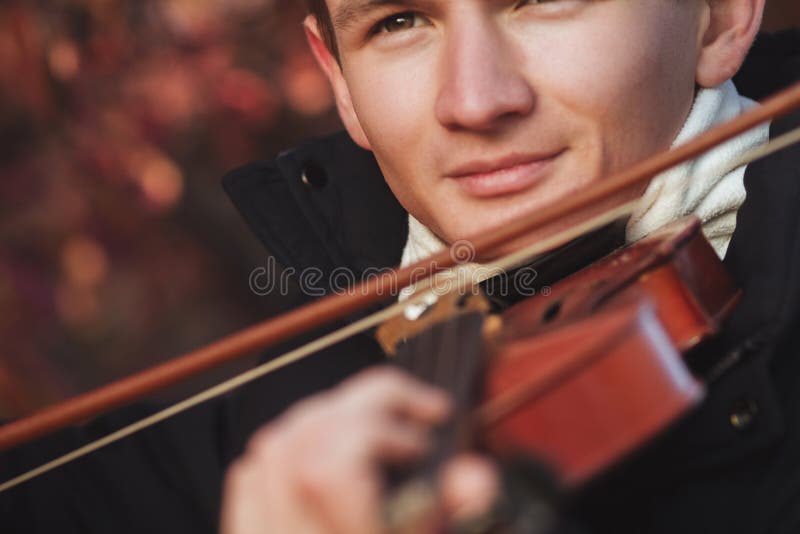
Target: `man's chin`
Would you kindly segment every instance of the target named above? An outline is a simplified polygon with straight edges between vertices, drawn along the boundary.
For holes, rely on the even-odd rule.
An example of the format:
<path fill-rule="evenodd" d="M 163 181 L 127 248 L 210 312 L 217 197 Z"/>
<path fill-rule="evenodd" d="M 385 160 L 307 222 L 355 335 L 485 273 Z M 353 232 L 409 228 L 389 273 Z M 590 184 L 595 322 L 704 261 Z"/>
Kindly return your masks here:
<path fill-rule="evenodd" d="M 441 235 L 447 243 L 453 243 L 459 241 L 471 241 L 478 237 L 507 228 L 511 224 L 528 214 L 532 210 L 521 210 L 518 203 L 509 202 L 507 206 L 498 207 L 494 206 L 488 209 L 484 206 L 476 207 L 469 207 L 459 211 L 458 215 L 450 215 L 441 226 Z M 452 224 L 455 220 L 458 224 Z"/>
<path fill-rule="evenodd" d="M 513 239 L 491 250 L 479 251 L 475 250 L 474 260 L 480 263 L 493 261 L 501 257 L 529 248 L 541 248 L 536 253 L 542 253 L 556 248 L 580 236 L 579 231 L 587 220 L 598 214 L 600 210 L 593 209 L 586 212 L 574 214 L 551 223 Z M 519 219 L 506 217 L 500 220 L 496 219 L 477 219 L 453 232 L 444 240 L 448 243 L 472 243 L 474 247 L 475 238 L 504 230 L 512 223 Z"/>

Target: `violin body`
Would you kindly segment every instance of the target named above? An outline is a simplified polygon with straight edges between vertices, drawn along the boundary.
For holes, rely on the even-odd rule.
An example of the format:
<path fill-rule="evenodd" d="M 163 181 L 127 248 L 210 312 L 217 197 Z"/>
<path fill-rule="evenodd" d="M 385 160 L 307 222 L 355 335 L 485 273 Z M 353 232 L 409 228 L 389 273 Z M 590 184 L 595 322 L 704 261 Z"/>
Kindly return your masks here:
<path fill-rule="evenodd" d="M 642 240 L 622 248 L 555 284 L 546 293 L 523 301 L 503 313 L 504 331 L 508 339 L 537 335 L 600 312 L 606 306 L 633 293 L 650 298 L 658 318 L 678 350 L 684 352 L 716 333 L 725 317 L 732 311 L 738 301 L 740 292 L 715 252 L 703 235 L 699 219 L 690 216 L 666 226 Z"/>
<path fill-rule="evenodd" d="M 613 305 L 601 314 L 579 320 L 558 330 L 507 342 L 487 371 L 484 387 L 485 399 L 479 411 L 481 424 L 480 439 L 495 457 L 511 459 L 525 455 L 541 460 L 554 472 L 562 485 L 572 487 L 586 481 L 650 439 L 699 402 L 703 396 L 703 387 L 691 374 L 657 318 L 653 306 L 643 298 Z"/>
<path fill-rule="evenodd" d="M 402 340 L 398 346 L 384 346 L 388 353 L 397 354 L 396 361 L 420 378 L 450 391 L 463 391 L 457 399 L 464 399 L 464 373 L 438 372 L 458 359 L 460 368 L 476 369 L 473 389 L 478 408 L 458 410 L 472 418 L 473 444 L 502 460 L 529 457 L 546 463 L 564 488 L 573 488 L 596 476 L 629 453 L 644 445 L 703 400 L 704 388 L 684 360 L 684 354 L 715 334 L 738 300 L 740 293 L 701 231 L 699 220 L 691 217 L 676 222 L 638 242 L 622 248 L 557 283 L 546 291 L 512 306 L 499 315 L 483 320 L 485 336 L 474 335 L 488 308 L 471 295 L 466 298 L 451 293 L 440 297 L 434 307 L 415 319 L 402 318 L 384 326 L 378 337 L 383 340 Z M 463 344 L 466 337 L 471 345 L 483 343 L 483 364 L 475 365 L 475 351 Z"/>
<path fill-rule="evenodd" d="M 554 285 L 547 296 L 539 295 L 513 306 L 502 314 L 503 330 L 494 341 L 483 381 L 483 399 L 477 414 L 481 444 L 501 459 L 529 454 L 548 463 L 564 486 L 573 487 L 586 481 L 647 442 L 702 400 L 703 386 L 690 371 L 682 355 L 715 333 L 740 296 L 738 290 L 703 234 L 698 219 L 688 217 L 639 242 L 622 249 Z"/>

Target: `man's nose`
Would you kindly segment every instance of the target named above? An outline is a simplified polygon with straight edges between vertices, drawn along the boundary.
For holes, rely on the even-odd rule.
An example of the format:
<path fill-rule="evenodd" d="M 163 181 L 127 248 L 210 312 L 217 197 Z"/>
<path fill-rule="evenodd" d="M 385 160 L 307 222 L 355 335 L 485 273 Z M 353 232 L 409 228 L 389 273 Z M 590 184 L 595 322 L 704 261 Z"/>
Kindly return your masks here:
<path fill-rule="evenodd" d="M 521 70 L 523 66 L 509 40 L 492 21 L 475 17 L 472 21 L 462 21 L 460 27 L 451 27 L 445 41 L 440 66 L 439 92 L 437 96 L 435 113 L 439 122 L 447 129 L 490 130 L 511 119 L 529 114 L 534 108 L 536 99 L 533 89 Z"/>

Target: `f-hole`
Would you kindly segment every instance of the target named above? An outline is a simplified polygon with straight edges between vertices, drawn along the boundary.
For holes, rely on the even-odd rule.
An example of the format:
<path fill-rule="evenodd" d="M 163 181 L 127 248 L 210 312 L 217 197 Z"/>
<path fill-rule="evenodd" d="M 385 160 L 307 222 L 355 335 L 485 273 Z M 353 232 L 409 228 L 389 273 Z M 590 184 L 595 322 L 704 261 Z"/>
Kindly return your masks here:
<path fill-rule="evenodd" d="M 562 301 L 556 301 L 547 307 L 542 315 L 542 323 L 547 324 L 555 320 L 559 315 L 561 311 L 562 307 Z"/>

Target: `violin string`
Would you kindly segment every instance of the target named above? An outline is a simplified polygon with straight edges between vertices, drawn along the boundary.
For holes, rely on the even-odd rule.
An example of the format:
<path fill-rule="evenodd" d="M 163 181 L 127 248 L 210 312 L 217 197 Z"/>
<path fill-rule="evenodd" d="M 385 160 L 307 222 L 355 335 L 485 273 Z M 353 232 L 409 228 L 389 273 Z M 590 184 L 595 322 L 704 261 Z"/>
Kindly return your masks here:
<path fill-rule="evenodd" d="M 459 317 L 454 321 L 448 321 L 443 325 L 441 338 L 439 342 L 437 351 L 429 353 L 434 355 L 435 360 L 434 383 L 439 384 L 444 387 L 449 391 L 456 385 L 451 382 L 453 376 L 448 376 L 449 362 L 451 357 L 450 350 L 453 346 L 455 330 L 460 322 Z"/>
<path fill-rule="evenodd" d="M 623 204 L 572 227 L 575 231 L 560 232 L 550 237 L 520 249 L 497 260 L 482 264 L 487 269 L 477 272 L 473 285 L 479 284 L 494 276 L 496 272 L 508 272 L 529 263 L 542 253 L 556 248 L 565 244 L 579 236 L 603 227 L 619 219 L 632 213 L 639 201 L 635 200 Z"/>
<path fill-rule="evenodd" d="M 463 326 L 464 322 L 462 317 L 458 317 L 456 321 L 450 321 L 446 326 L 445 331 L 443 336 L 444 340 L 441 346 L 445 347 L 444 361 L 440 371 L 441 374 L 440 379 L 443 384 L 447 384 L 449 391 L 452 391 L 455 398 L 460 402 L 464 401 L 463 396 L 461 393 L 465 377 L 464 373 L 469 365 L 459 365 L 462 355 L 460 352 L 459 340 L 464 340 Z M 459 411 L 466 408 L 462 406 L 457 408 Z"/>
<path fill-rule="evenodd" d="M 459 354 L 457 340 L 463 339 L 463 321 L 455 321 L 447 339 L 446 346 L 457 348 L 452 350 L 448 351 L 444 368 L 444 373 L 453 391 L 459 392 L 463 386 L 464 372 L 466 366 L 458 365 L 461 358 L 461 354 Z"/>
<path fill-rule="evenodd" d="M 410 306 L 422 303 L 431 293 L 436 294 L 435 288 L 413 293 L 410 297 L 287 353 L 234 377 L 107 435 L 0 484 L 1 493 L 85 456 L 118 441 L 157 424 L 207 401 L 225 394 L 252 381 L 272 373 L 313 354 L 400 315 Z M 597 220 L 595 228 L 604 226 L 607 217 L 600 215 L 573 229 L 564 230 L 525 249 L 533 256 L 543 253 L 563 242 L 567 242 L 578 236 L 576 230 L 586 231 L 592 220 Z M 519 261 L 519 254 L 512 254 L 514 261 Z M 437 287 L 448 287 L 444 284 Z M 498 266 L 503 262 L 497 261 Z"/>
<path fill-rule="evenodd" d="M 217 365 L 226 359 L 240 356 L 249 349 L 269 345 L 288 338 L 301 327 L 303 321 L 326 324 L 334 320 L 346 309 L 356 311 L 382 299 L 386 284 L 386 276 L 373 283 L 362 283 L 360 287 L 366 291 L 362 298 L 328 298 L 293 311 L 272 321 L 266 321 L 157 367 L 57 405 L 25 419 L 0 427 L 0 433 L 7 446 L 29 441 L 32 437 L 101 414 L 104 405 L 107 410 L 118 404 L 130 402 L 143 395 L 142 391 L 151 391 L 209 366 Z M 504 228 L 478 234 L 475 239 L 479 250 L 486 253 L 508 241 L 575 211 L 579 211 L 633 184 L 641 184 L 648 178 L 675 167 L 677 163 L 692 159 L 737 136 L 747 129 L 786 114 L 800 105 L 800 84 L 795 84 L 728 122 L 718 125 L 697 137 L 695 141 L 654 155 L 597 183 L 592 187 L 563 199 L 562 203 L 548 207 L 511 222 Z M 432 256 L 450 267 L 455 261 L 446 250 Z M 421 262 L 400 271 L 404 281 L 411 278 L 413 269 L 422 266 Z M 426 273 L 438 269 L 429 266 L 422 269 Z"/>
<path fill-rule="evenodd" d="M 245 384 L 274 372 L 350 337 L 363 332 L 403 313 L 409 305 L 421 303 L 433 290 L 418 291 L 402 302 L 395 304 L 274 359 L 264 364 L 214 386 L 110 434 L 0 484 L 1 493 L 78 459 L 120 440 L 159 423 L 207 401 L 227 393 Z M 482 278 L 478 275 L 472 282 L 476 284 L 489 279 L 492 268 L 512 269 L 523 265 L 535 257 L 594 229 L 598 229 L 631 212 L 636 205 L 636 201 L 631 201 L 572 228 L 561 231 L 548 238 L 487 264 L 488 269 Z M 800 142 L 800 126 L 745 154 L 737 163 L 737 167 L 751 163 Z"/>

